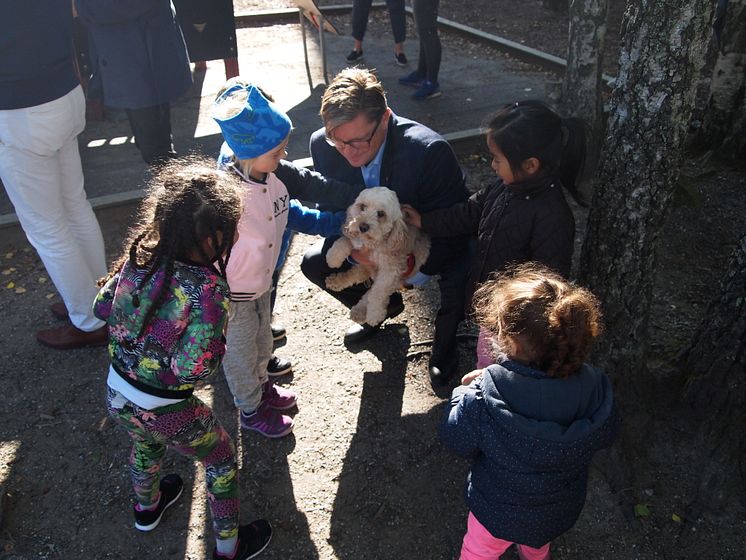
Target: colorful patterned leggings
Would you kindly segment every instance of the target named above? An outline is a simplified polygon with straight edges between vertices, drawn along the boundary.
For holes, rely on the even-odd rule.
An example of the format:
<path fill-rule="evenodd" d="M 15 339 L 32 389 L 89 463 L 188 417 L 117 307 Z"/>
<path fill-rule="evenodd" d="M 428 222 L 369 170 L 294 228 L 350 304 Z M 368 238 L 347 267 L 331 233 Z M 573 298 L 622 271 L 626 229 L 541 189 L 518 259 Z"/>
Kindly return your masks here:
<path fill-rule="evenodd" d="M 205 466 L 208 499 L 212 515 L 215 538 L 228 539 L 237 535 L 239 514 L 238 475 L 233 441 L 214 415 L 210 408 L 194 396 L 176 404 L 149 410 L 143 409 L 128 401 L 120 393 L 109 388 L 107 399 L 108 410 L 113 419 L 126 429 L 133 441 L 129 462 L 133 486 L 138 502 L 144 506 L 152 505 L 158 497 L 161 463 L 167 448 L 171 447 L 181 455 L 193 457 Z"/>

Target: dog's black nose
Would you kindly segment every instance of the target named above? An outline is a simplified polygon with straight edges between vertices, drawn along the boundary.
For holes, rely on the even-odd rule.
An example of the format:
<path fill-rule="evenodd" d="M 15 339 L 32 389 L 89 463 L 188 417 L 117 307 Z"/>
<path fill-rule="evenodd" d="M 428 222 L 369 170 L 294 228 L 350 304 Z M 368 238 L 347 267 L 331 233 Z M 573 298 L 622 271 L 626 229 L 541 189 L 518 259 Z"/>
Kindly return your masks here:
<path fill-rule="evenodd" d="M 358 228 L 361 233 L 363 233 L 367 232 L 370 228 L 370 226 L 366 223 L 361 223 Z"/>

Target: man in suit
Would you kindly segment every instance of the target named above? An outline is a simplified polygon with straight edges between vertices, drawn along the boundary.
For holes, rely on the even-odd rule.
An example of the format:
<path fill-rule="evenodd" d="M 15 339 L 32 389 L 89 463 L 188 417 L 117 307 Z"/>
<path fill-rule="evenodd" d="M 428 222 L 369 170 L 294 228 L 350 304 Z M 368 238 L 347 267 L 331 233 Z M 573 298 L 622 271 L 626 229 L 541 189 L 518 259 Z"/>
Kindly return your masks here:
<path fill-rule="evenodd" d="M 397 192 L 400 203 L 407 203 L 422 212 L 448 207 L 465 200 L 468 196 L 462 171 L 451 147 L 443 137 L 420 123 L 397 116 L 388 106 L 382 85 L 374 74 L 367 69 L 347 68 L 335 77 L 324 93 L 320 111 L 324 126 L 313 134 L 310 141 L 310 150 L 316 171 L 327 177 L 353 185 L 385 186 Z M 439 275 L 441 304 L 436 317 L 434 339 L 429 368 L 430 379 L 434 386 L 447 384 L 459 364 L 455 332 L 463 316 L 466 278 L 469 262 L 467 237 L 433 239 L 429 258 L 420 271 L 425 275 Z M 325 254 L 337 238 L 328 238 L 316 244 L 305 254 L 301 267 L 304 274 L 312 281 L 349 308 L 355 305 L 366 291 L 367 286 L 357 285 L 339 292 L 331 292 L 325 288 L 325 277 L 340 270 L 327 267 Z M 344 336 L 347 344 L 358 343 L 377 333 L 379 326 L 355 325 Z M 395 293 L 389 300 L 387 318 L 400 314 L 404 308 L 401 293 Z M 342 270 L 352 265 L 345 263 Z"/>

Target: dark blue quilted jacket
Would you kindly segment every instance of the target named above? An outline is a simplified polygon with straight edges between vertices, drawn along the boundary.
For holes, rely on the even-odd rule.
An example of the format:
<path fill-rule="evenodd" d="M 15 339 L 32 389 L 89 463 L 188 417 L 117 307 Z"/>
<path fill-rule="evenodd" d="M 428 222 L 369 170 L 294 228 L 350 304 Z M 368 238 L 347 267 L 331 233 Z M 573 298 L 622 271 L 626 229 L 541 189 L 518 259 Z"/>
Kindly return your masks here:
<path fill-rule="evenodd" d="M 565 379 L 552 378 L 537 370 L 509 360 L 489 367 L 471 386 L 454 388 L 449 408 L 440 429 L 441 438 L 448 449 L 459 455 L 473 458 L 466 486 L 466 501 L 471 512 L 495 537 L 537 548 L 561 535 L 574 525 L 585 503 L 589 464 L 595 452 L 611 445 L 619 424 L 610 381 L 603 373 L 585 364 L 577 373 Z"/>

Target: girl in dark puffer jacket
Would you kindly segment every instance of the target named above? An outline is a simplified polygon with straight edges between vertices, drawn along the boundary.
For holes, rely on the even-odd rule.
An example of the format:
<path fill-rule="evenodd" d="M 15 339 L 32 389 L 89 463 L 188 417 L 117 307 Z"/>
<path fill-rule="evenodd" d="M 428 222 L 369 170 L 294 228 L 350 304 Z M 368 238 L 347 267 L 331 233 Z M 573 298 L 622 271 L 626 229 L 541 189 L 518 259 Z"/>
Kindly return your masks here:
<path fill-rule="evenodd" d="M 470 302 L 476 286 L 487 280 L 491 273 L 503 271 L 508 265 L 532 261 L 541 263 L 565 276 L 569 276 L 574 245 L 575 226 L 574 219 L 561 187 L 565 188 L 580 205 L 586 205 L 575 185 L 584 167 L 589 126 L 578 118 L 562 118 L 546 105 L 538 101 L 520 101 L 507 106 L 491 117 L 487 125 L 486 142 L 493 159 L 491 165 L 498 177 L 496 183 L 475 193 L 466 201 L 447 208 L 420 214 L 410 206 L 402 205 L 407 221 L 434 237 L 449 237 L 470 234 L 477 236 L 477 251 L 472 260 L 465 301 Z M 477 348 L 478 368 L 493 363 L 484 332 L 480 332 Z"/>

